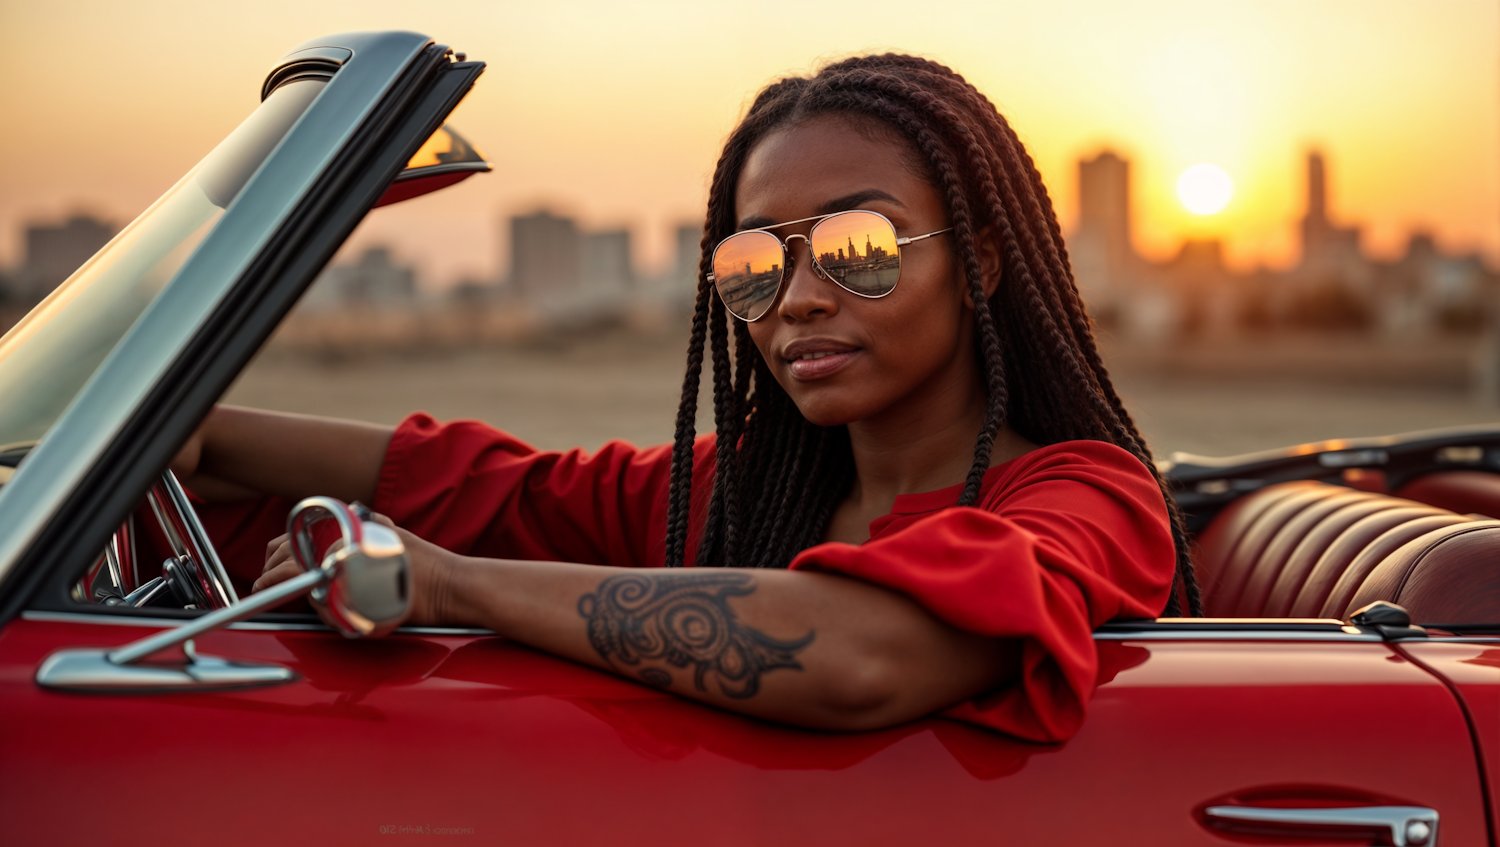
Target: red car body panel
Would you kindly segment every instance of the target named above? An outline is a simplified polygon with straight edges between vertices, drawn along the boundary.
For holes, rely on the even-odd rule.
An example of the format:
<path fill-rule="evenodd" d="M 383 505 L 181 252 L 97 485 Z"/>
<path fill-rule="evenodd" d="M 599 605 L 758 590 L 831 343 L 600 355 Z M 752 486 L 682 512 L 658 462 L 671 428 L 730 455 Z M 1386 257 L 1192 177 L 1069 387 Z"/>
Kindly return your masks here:
<path fill-rule="evenodd" d="M 44 690 L 33 681 L 37 666 L 58 647 L 119 645 L 149 632 L 139 627 L 34 619 L 15 619 L 0 632 L 0 816 L 13 843 L 219 843 L 365 843 L 385 834 L 460 834 L 506 844 L 719 844 L 1226 843 L 1195 818 L 1203 806 L 1246 791 L 1276 789 L 1291 798 L 1329 794 L 1437 808 L 1442 817 L 1442 844 L 1470 846 L 1489 842 L 1474 745 L 1465 716 L 1449 686 L 1382 643 L 1100 640 L 1102 683 L 1081 733 L 1065 745 L 1034 745 L 937 717 L 870 734 L 830 734 L 793 729 L 732 715 L 492 637 L 400 634 L 378 641 L 348 641 L 325 631 L 234 629 L 200 638 L 200 652 L 284 663 L 303 675 L 293 684 L 235 692 L 97 696 Z"/>
<path fill-rule="evenodd" d="M 1496 830 L 1500 828 L 1500 643 L 1477 643 L 1430 641 L 1403 641 L 1399 649 L 1451 683 L 1464 703 L 1471 723 L 1478 755 L 1482 761 L 1486 779 L 1491 820 Z M 1492 842 L 1497 833 L 1491 830 Z"/>

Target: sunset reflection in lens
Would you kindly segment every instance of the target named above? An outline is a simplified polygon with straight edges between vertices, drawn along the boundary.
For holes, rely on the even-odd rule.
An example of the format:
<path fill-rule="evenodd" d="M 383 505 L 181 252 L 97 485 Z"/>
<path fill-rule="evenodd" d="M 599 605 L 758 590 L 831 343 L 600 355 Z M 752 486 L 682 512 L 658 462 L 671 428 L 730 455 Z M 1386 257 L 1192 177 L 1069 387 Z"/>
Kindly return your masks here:
<path fill-rule="evenodd" d="M 900 261 L 894 228 L 886 218 L 871 212 L 855 211 L 832 216 L 818 223 L 811 232 L 811 247 L 821 266 L 832 279 L 851 292 L 868 297 L 881 297 L 894 289 L 900 274 Z"/>
<path fill-rule="evenodd" d="M 722 300 L 731 313 L 745 320 L 755 320 L 763 315 L 773 302 L 781 279 L 784 255 L 779 240 L 767 231 L 740 232 L 723 241 L 714 252 L 713 263 L 715 284 Z"/>

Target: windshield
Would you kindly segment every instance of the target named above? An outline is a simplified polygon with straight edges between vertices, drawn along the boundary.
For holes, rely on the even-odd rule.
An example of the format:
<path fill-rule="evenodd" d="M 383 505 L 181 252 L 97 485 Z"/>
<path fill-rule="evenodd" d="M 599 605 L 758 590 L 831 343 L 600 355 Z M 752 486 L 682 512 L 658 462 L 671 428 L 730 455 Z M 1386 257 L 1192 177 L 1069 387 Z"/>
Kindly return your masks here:
<path fill-rule="evenodd" d="M 244 123 L 170 190 L 48 296 L 0 340 L 0 455 L 21 451 L 44 436 L 150 303 L 157 297 L 217 223 L 228 206 L 325 85 L 325 80 L 308 79 L 285 84 L 274 91 Z"/>

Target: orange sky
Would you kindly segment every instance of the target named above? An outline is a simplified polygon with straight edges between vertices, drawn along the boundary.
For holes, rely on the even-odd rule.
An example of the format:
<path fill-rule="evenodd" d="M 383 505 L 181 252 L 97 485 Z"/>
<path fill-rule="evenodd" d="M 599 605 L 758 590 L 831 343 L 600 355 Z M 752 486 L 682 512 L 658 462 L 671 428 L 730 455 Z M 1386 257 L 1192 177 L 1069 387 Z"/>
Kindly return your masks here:
<path fill-rule="evenodd" d="M 267 0 L 248 5 L 142 0 L 126 3 L 54 1 L 0 4 L 0 105 L 0 263 L 16 261 L 22 223 L 85 207 L 127 221 L 160 194 L 256 106 L 263 72 L 287 49 L 310 37 L 354 29 L 415 28 L 491 64 L 454 122 L 495 164 L 495 171 L 442 193 L 374 213 L 355 236 L 355 246 L 387 241 L 439 286 L 462 274 L 490 275 L 504 262 L 503 214 L 545 203 L 576 213 L 588 226 L 629 225 L 636 232 L 638 260 L 650 270 L 669 262 L 668 230 L 675 221 L 698 218 L 718 146 L 755 90 L 776 76 L 850 53 L 889 48 L 938 58 L 965 74 L 998 103 L 1032 149 L 1067 226 L 1075 213 L 1075 160 L 1109 145 L 1134 162 L 1137 248 L 1154 258 L 1171 254 L 1185 235 L 1222 236 L 1237 267 L 1295 260 L 1294 221 L 1301 211 L 1302 155 L 1313 144 L 1330 155 L 1333 216 L 1366 226 L 1368 246 L 1382 256 L 1399 251 L 1411 227 L 1432 229 L 1446 246 L 1500 256 L 1500 8 L 1491 0 L 1216 2 L 860 2 L 443 2 Z M 1173 191 L 1180 171 L 1197 162 L 1216 163 L 1231 175 L 1237 192 L 1225 211 L 1203 219 L 1183 210 Z"/>

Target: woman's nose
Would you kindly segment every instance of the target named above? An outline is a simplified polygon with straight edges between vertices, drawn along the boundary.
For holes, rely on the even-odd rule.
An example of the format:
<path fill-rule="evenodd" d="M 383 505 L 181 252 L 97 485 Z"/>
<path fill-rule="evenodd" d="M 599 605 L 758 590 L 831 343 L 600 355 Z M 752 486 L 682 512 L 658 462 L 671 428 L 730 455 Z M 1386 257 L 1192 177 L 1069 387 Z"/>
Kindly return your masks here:
<path fill-rule="evenodd" d="M 795 236 L 788 239 L 788 250 L 791 260 L 791 269 L 783 284 L 783 292 L 777 307 L 777 314 L 784 320 L 791 322 L 801 321 L 820 316 L 830 316 L 838 311 L 835 286 L 818 275 L 808 242 L 805 238 Z"/>

